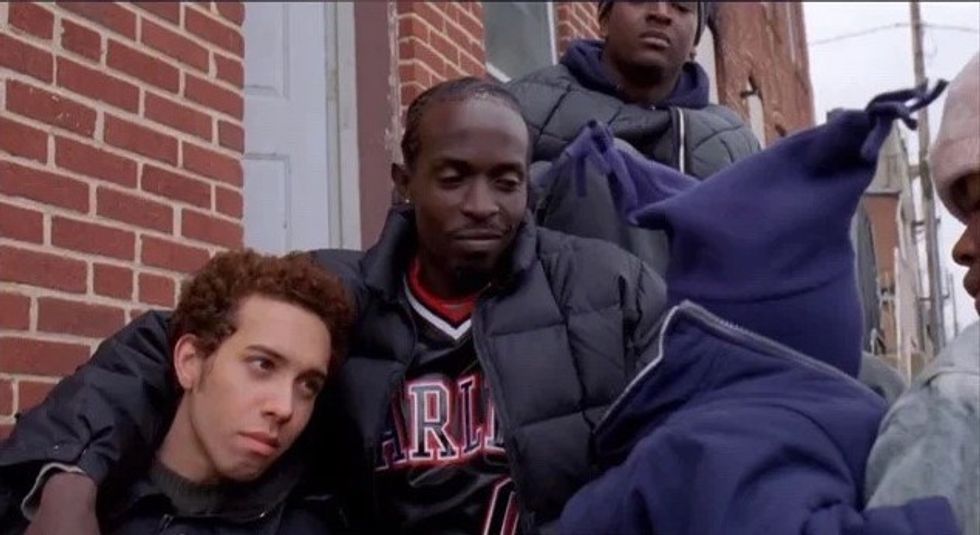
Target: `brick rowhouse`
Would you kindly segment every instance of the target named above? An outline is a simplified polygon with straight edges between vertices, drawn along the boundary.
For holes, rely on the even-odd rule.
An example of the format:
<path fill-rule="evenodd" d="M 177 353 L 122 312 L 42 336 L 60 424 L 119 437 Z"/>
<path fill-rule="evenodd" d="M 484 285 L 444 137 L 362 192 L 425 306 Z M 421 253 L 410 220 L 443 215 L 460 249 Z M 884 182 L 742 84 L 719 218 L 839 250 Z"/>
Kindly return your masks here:
<path fill-rule="evenodd" d="M 53 3 L 0 2 L 0 437 L 10 430 L 15 414 L 39 402 L 54 383 L 88 358 L 101 339 L 144 310 L 174 305 L 182 278 L 202 265 L 215 251 L 243 244 L 243 181 L 244 35 L 242 28 L 247 6 L 241 2 Z M 410 100 L 433 84 L 460 75 L 486 76 L 484 8 L 481 2 L 361 2 L 356 5 L 358 124 L 363 243 L 371 244 L 381 228 L 390 198 L 389 163 L 397 161 L 401 116 Z M 763 103 L 767 141 L 813 124 L 802 9 L 798 3 L 718 3 L 713 26 L 719 100 L 748 118 L 745 87 L 755 86 Z M 553 2 L 555 39 L 559 56 L 576 37 L 598 37 L 595 2 Z"/>
<path fill-rule="evenodd" d="M 0 3 L 0 335 L 0 437 L 8 431 L 15 413 L 38 403 L 57 380 L 88 358 L 99 341 L 146 309 L 174 306 L 183 276 L 199 267 L 217 250 L 242 245 L 243 55 L 242 2 L 52 3 Z"/>

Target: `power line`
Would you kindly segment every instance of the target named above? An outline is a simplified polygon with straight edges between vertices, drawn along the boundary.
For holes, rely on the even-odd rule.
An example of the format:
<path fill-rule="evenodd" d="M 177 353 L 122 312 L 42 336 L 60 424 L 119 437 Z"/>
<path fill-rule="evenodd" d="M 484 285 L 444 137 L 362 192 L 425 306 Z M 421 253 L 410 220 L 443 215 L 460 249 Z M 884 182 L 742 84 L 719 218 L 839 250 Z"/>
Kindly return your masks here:
<path fill-rule="evenodd" d="M 890 24 L 879 26 L 855 32 L 847 33 L 831 37 L 810 42 L 808 46 L 812 47 L 880 32 L 893 29 L 910 27 L 912 25 L 908 22 L 898 22 Z M 966 26 L 922 23 L 921 27 L 933 30 L 942 30 L 957 31 L 976 34 L 980 34 L 980 29 Z"/>

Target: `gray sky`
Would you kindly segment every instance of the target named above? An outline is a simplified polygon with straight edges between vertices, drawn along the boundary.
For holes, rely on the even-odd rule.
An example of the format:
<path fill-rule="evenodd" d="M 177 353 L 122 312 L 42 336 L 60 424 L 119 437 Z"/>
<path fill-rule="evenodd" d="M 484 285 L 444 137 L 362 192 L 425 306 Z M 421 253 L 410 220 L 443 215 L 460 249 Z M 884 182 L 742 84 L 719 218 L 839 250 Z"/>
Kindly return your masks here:
<path fill-rule="evenodd" d="M 815 42 L 843 35 L 897 23 L 909 23 L 909 2 L 805 2 L 804 7 L 809 54 L 809 65 L 814 94 L 815 116 L 820 123 L 828 111 L 836 107 L 863 108 L 872 97 L 880 92 L 914 86 L 914 77 L 910 29 L 907 25 L 822 44 Z M 952 79 L 980 48 L 980 33 L 927 27 L 923 42 L 926 75 L 932 80 L 937 78 Z M 944 269 L 952 273 L 958 319 L 961 328 L 976 320 L 977 314 L 961 283 L 966 270 L 952 263 L 950 252 L 964 225 L 949 215 L 937 198 L 937 210 L 940 215 L 939 252 Z M 922 2 L 921 8 L 923 23 L 980 29 L 980 2 Z M 931 136 L 934 140 L 941 121 L 944 95 L 929 108 Z M 906 142 L 913 161 L 917 160 L 918 146 L 916 133 L 903 128 Z M 947 333 L 952 334 L 952 310 L 949 306 L 946 312 Z"/>

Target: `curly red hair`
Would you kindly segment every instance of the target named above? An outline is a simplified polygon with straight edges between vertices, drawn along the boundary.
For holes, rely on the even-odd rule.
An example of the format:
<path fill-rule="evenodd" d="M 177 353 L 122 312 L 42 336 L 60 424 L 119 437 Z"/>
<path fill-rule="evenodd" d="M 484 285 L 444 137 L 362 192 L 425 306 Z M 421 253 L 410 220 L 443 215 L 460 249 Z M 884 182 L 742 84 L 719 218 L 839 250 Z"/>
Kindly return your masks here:
<path fill-rule="evenodd" d="M 329 329 L 331 342 L 330 372 L 334 371 L 346 353 L 349 333 L 353 320 L 353 308 L 346 290 L 338 278 L 315 264 L 308 253 L 291 253 L 284 256 L 263 255 L 249 249 L 218 253 L 184 285 L 179 302 L 170 320 L 169 333 L 171 350 L 182 336 L 193 333 L 198 339 L 197 348 L 207 355 L 212 354 L 223 341 L 235 332 L 237 308 L 245 297 L 259 295 L 297 305 L 319 317 Z"/>

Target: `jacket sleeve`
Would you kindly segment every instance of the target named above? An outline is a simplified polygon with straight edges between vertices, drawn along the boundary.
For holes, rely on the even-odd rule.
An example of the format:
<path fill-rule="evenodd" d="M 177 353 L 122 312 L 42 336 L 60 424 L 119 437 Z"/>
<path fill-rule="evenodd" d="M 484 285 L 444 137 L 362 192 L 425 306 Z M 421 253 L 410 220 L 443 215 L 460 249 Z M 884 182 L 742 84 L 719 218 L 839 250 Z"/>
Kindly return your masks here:
<path fill-rule="evenodd" d="M 724 407 L 714 407 L 692 418 L 712 427 L 693 434 L 688 422 L 655 431 L 641 440 L 625 461 L 579 491 L 567 504 L 560 519 L 563 534 L 630 533 L 755 535 L 760 533 L 812 535 L 953 535 L 959 533 L 951 508 L 945 498 L 927 498 L 892 507 L 861 511 L 856 484 L 847 477 L 849 471 L 826 443 L 813 447 L 816 435 L 800 432 L 798 440 L 773 440 L 799 422 L 791 415 L 776 418 L 765 408 L 752 412 L 733 413 Z"/>
<path fill-rule="evenodd" d="M 659 326 L 667 310 L 667 295 L 666 284 L 663 278 L 646 263 L 636 260 L 634 269 L 636 270 L 635 309 L 628 318 L 627 343 L 632 349 L 636 357 L 635 367 L 628 372 L 630 377 L 635 375 L 658 356 L 660 348 L 657 342 Z"/>
<path fill-rule="evenodd" d="M 167 338 L 168 313 L 148 312 L 99 345 L 92 359 L 58 384 L 43 403 L 21 415 L 9 439 L 0 445 L 0 481 L 16 474 L 21 479 L 26 473 L 29 479 L 23 482 L 29 489 L 41 467 L 51 462 L 77 466 L 100 485 L 116 469 L 123 469 L 129 462 L 148 459 L 166 430 L 179 397 L 173 373 Z"/>
<path fill-rule="evenodd" d="M 869 506 L 886 506 L 899 504 L 914 498 L 935 495 L 949 497 L 965 533 L 980 533 L 980 419 L 980 376 L 963 373 L 945 373 L 903 395 L 886 417 L 869 458 L 866 483 Z"/>

